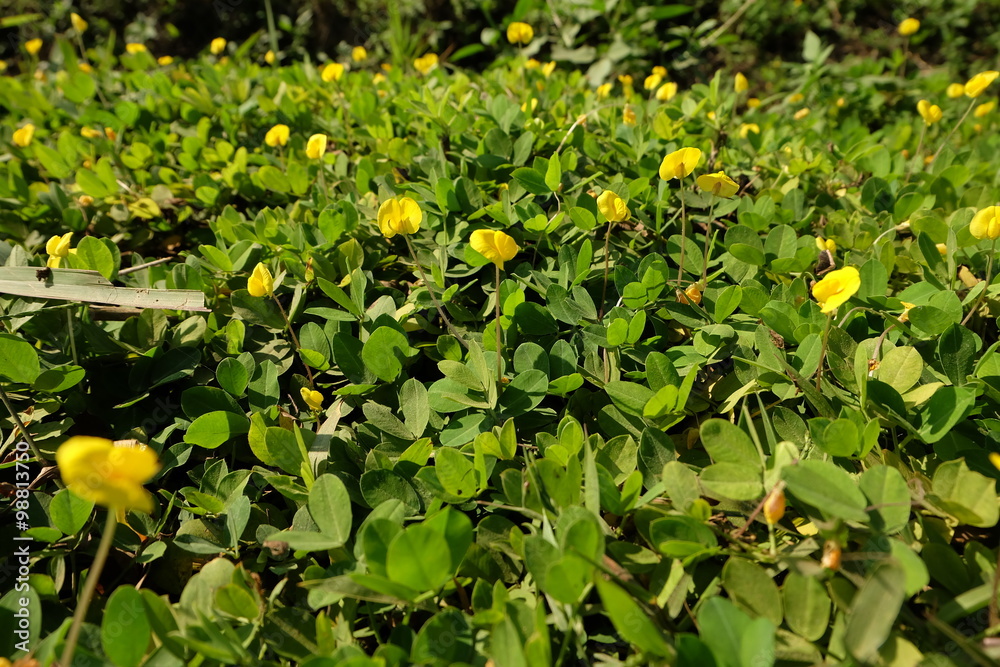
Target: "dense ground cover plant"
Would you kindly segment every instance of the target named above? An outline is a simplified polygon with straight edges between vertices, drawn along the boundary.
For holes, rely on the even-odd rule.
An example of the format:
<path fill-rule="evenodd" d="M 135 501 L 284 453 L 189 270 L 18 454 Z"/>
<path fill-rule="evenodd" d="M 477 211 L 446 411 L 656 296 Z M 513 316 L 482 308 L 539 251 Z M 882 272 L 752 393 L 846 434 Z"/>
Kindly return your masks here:
<path fill-rule="evenodd" d="M 213 40 L 197 60 L 170 59 L 138 43 L 80 48 L 87 25 L 74 19 L 64 37 L 25 43 L 19 74 L 0 77 L 5 118 L 0 130 L 0 388 L 12 414 L 0 419 L 4 468 L 13 474 L 0 507 L 9 590 L 0 603 L 10 656 L 22 641 L 46 665 L 75 641 L 78 664 L 719 664 L 990 664 L 996 608 L 1000 373 L 994 255 L 1000 230 L 994 70 L 975 62 L 960 77 L 880 58 L 834 64 L 816 34 L 806 36 L 801 61 L 678 87 L 667 62 L 594 80 L 538 54 L 539 27 L 505 26 L 497 64 L 481 74 L 462 71 L 434 52 L 392 68 L 357 50 L 331 62 L 278 62 L 259 45 Z"/>

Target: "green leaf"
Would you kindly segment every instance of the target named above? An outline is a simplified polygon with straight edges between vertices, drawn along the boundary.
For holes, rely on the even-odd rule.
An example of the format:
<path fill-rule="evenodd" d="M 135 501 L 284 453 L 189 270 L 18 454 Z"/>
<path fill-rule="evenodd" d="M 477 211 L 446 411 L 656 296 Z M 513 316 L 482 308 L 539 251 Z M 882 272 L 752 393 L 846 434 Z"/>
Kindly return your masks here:
<path fill-rule="evenodd" d="M 816 641 L 824 635 L 829 627 L 831 601 L 822 583 L 815 577 L 803 575 L 791 570 L 784 580 L 782 588 L 784 607 L 784 619 L 791 630 L 808 641 Z"/>
<path fill-rule="evenodd" d="M 39 359 L 34 347 L 30 343 L 19 336 L 0 332 L 0 376 L 4 377 L 11 381 L 20 383 L 31 384 L 39 377 L 40 373 Z"/>
<path fill-rule="evenodd" d="M 53 496 L 48 508 L 49 515 L 52 525 L 66 535 L 77 535 L 90 517 L 94 507 L 94 503 L 83 499 L 75 495 L 68 489 L 62 489 Z"/>
<path fill-rule="evenodd" d="M 700 431 L 702 443 L 713 460 L 718 463 L 732 463 L 748 465 L 758 469 L 762 467 L 760 456 L 749 435 L 743 430 L 727 421 L 720 419 L 709 419 L 702 423 Z"/>
<path fill-rule="evenodd" d="M 737 285 L 731 285 L 723 290 L 716 299 L 713 314 L 713 320 L 717 323 L 721 323 L 727 319 L 739 306 L 742 299 L 743 292 L 741 287 Z"/>
<path fill-rule="evenodd" d="M 218 588 L 214 595 L 214 604 L 216 609 L 229 616 L 250 621 L 257 619 L 260 614 L 260 606 L 252 593 L 244 586 L 231 583 Z"/>
<path fill-rule="evenodd" d="M 934 473 L 932 486 L 933 494 L 929 499 L 936 505 L 958 519 L 962 523 L 985 528 L 996 525 L 999 518 L 995 480 L 970 470 L 963 459 L 942 463 Z"/>
<path fill-rule="evenodd" d="M 36 142 L 32 144 L 34 149 L 35 155 L 45 170 L 47 170 L 53 179 L 60 180 L 68 177 L 72 171 L 61 154 L 43 143 Z"/>
<path fill-rule="evenodd" d="M 931 444 L 937 442 L 947 435 L 958 422 L 965 418 L 967 410 L 975 403 L 976 391 L 970 388 L 946 386 L 936 391 L 927 402 L 918 409 L 917 413 L 920 418 L 918 433 L 925 442 Z"/>
<path fill-rule="evenodd" d="M 249 381 L 249 374 L 246 367 L 236 359 L 230 357 L 222 360 L 216 370 L 216 378 L 220 386 L 231 395 L 235 397 L 241 396 L 247 388 Z M 235 323 L 239 320 L 233 320 Z"/>
<path fill-rule="evenodd" d="M 544 176 L 539 172 L 531 168 L 524 167 L 513 170 L 512 176 L 517 183 L 530 193 L 536 195 L 547 195 L 552 191 L 547 184 Z"/>
<path fill-rule="evenodd" d="M 642 416 L 645 405 L 655 395 L 649 388 L 639 384 L 631 382 L 614 380 L 605 385 L 605 390 L 615 405 L 624 412 L 636 416 Z"/>
<path fill-rule="evenodd" d="M 828 461 L 813 459 L 786 466 L 782 472 L 782 477 L 795 497 L 819 510 L 823 515 L 851 521 L 869 522 L 866 499 L 849 474 L 841 468 Z"/>
<path fill-rule="evenodd" d="M 37 391 L 41 391 L 54 394 L 61 392 L 74 386 L 83 380 L 86 374 L 82 367 L 70 364 L 46 370 L 38 375 L 33 387 Z"/>
<path fill-rule="evenodd" d="M 763 493 L 763 488 L 760 469 L 751 467 L 744 463 L 723 462 L 710 465 L 703 470 L 699 476 L 702 485 L 710 496 L 718 498 L 747 501 L 758 499 Z"/>
<path fill-rule="evenodd" d="M 945 373 L 953 385 L 960 386 L 966 384 L 968 377 L 973 371 L 976 360 L 976 356 L 982 345 L 981 339 L 967 328 L 959 324 L 954 324 L 940 336 L 937 348 L 937 356 Z"/>
<path fill-rule="evenodd" d="M 117 271 L 114 255 L 108 247 L 97 238 L 92 236 L 86 236 L 79 243 L 73 261 L 74 266 L 96 271 L 108 280 L 112 280 Z"/>
<path fill-rule="evenodd" d="M 250 421 L 244 415 L 225 411 L 214 411 L 200 415 L 191 424 L 185 434 L 184 441 L 208 449 L 215 449 L 237 435 L 248 433 L 250 429 Z"/>
<path fill-rule="evenodd" d="M 448 553 L 448 543 L 441 535 L 432 529 L 421 524 L 414 524 L 394 537 L 389 546 L 387 558 L 387 574 L 390 579 L 418 591 L 436 591 L 451 577 L 450 562 L 441 555 Z"/>
<path fill-rule="evenodd" d="M 471 498 L 478 494 L 478 485 L 473 463 L 470 458 L 455 448 L 447 447 L 441 447 L 435 453 L 435 467 L 438 478 L 444 488 L 449 494 L 463 498 Z"/>
<path fill-rule="evenodd" d="M 397 378 L 410 352 L 410 347 L 406 336 L 394 328 L 386 326 L 381 326 L 373 332 L 363 346 L 361 354 L 361 358 L 367 368 L 378 378 L 387 382 L 392 382 Z"/>
<path fill-rule="evenodd" d="M 114 590 L 105 606 L 101 621 L 101 639 L 105 654 L 117 667 L 136 667 L 141 664 L 146 653 L 151 637 L 150 623 L 146 616 L 142 596 L 132 585 L 120 585 Z"/>
<path fill-rule="evenodd" d="M 901 346 L 890 349 L 882 359 L 875 377 L 879 380 L 889 385 L 901 394 L 910 389 L 919 379 L 922 373 L 924 365 L 921 355 L 916 348 L 909 346 Z"/>
<path fill-rule="evenodd" d="M 353 517 L 350 498 L 347 490 L 340 478 L 332 474 L 324 474 L 316 478 L 309 492 L 308 509 L 313 520 L 323 534 L 346 543 L 350 537 Z"/>
<path fill-rule="evenodd" d="M 905 577 L 903 572 L 896 564 L 886 563 L 877 566 L 854 597 L 847 618 L 847 626 L 844 638 L 844 644 L 850 654 L 863 663 L 869 662 L 875 658 L 879 649 L 885 642 L 893 628 L 905 597 Z"/>
<path fill-rule="evenodd" d="M 645 653 L 663 658 L 672 659 L 675 655 L 674 648 L 663 639 L 666 633 L 655 625 L 648 615 L 635 601 L 629 593 L 602 577 L 597 577 L 595 582 L 606 614 L 621 637 L 636 646 Z"/>
<path fill-rule="evenodd" d="M 878 465 L 868 469 L 861 474 L 858 482 L 860 488 L 873 508 L 869 512 L 873 529 L 885 534 L 894 534 L 902 530 L 907 524 L 911 511 L 911 499 L 909 489 L 903 476 L 896 468 L 884 465 Z"/>
<path fill-rule="evenodd" d="M 754 617 L 765 617 L 776 626 L 781 624 L 783 616 L 781 595 L 771 576 L 760 566 L 744 558 L 731 557 L 722 569 L 722 584 L 732 601 L 740 608 Z"/>
<path fill-rule="evenodd" d="M 109 196 L 113 193 L 94 172 L 85 168 L 81 168 L 76 173 L 76 181 L 82 192 L 99 200 Z"/>

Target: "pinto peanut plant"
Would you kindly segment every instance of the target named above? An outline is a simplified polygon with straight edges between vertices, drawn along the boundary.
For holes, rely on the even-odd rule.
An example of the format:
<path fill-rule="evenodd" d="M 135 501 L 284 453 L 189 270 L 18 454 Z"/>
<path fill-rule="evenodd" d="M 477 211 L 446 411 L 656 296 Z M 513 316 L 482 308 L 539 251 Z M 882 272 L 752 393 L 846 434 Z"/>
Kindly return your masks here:
<path fill-rule="evenodd" d="M 982 61 L 935 69 L 918 61 L 920 21 L 891 28 L 889 40 L 909 40 L 897 55 L 834 62 L 817 34 L 807 33 L 801 58 L 752 71 L 721 70 L 690 86 L 671 79 L 673 61 L 613 72 L 548 55 L 554 30 L 540 13 L 506 20 L 492 65 L 473 73 L 428 50 L 404 65 L 382 65 L 380 44 L 346 45 L 340 57 L 318 61 L 217 38 L 192 60 L 94 37 L 83 16 L 52 38 L 28 42 L 0 78 L 0 439 L 4 471 L 1 625 L 4 654 L 48 665 L 578 665 L 987 665 L 998 659 L 998 479 L 1000 475 L 1000 289 L 994 257 L 1000 232 L 996 71 Z"/>

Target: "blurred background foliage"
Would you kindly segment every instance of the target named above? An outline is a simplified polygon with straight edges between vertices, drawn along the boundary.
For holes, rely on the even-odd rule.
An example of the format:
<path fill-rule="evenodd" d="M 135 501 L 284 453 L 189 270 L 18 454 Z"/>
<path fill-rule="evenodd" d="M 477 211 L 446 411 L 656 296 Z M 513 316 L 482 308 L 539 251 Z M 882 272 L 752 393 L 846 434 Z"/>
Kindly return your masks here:
<path fill-rule="evenodd" d="M 464 66 L 482 70 L 494 61 L 505 24 L 512 20 L 528 20 L 545 39 L 531 44 L 534 57 L 584 67 L 595 86 L 613 73 L 645 70 L 654 65 L 668 65 L 674 79 L 686 84 L 705 78 L 721 66 L 744 71 L 798 58 L 807 32 L 815 32 L 824 44 L 831 45 L 834 60 L 872 56 L 899 42 L 894 30 L 902 19 L 913 15 L 924 27 L 910 46 L 924 64 L 964 72 L 969 61 L 996 61 L 1000 52 L 1000 20 L 996 0 L 926 0 L 919 2 L 852 0 L 795 0 L 780 3 L 754 0 L 712 0 L 636 2 L 624 0 L 272 0 L 271 5 L 280 51 L 284 58 L 344 58 L 353 45 L 363 45 L 377 57 L 397 64 L 430 50 Z M 205 49 L 212 38 L 222 36 L 231 41 L 257 40 L 262 53 L 268 47 L 268 0 L 56 0 L 6 0 L 7 27 L 0 29 L 0 58 L 13 58 L 22 40 L 49 36 L 67 27 L 71 11 L 85 16 L 94 28 L 90 35 L 113 35 L 123 42 L 143 42 L 157 55 L 192 56 Z M 10 21 L 10 17 L 33 14 L 32 21 Z"/>

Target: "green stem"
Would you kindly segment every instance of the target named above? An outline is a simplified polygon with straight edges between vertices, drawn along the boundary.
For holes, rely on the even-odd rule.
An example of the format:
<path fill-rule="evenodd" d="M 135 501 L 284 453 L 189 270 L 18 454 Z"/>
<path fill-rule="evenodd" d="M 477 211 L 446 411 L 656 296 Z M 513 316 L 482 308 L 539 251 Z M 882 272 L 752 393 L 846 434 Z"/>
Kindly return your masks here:
<path fill-rule="evenodd" d="M 712 201 L 709 213 L 705 239 L 703 263 L 703 269 L 700 283 L 702 290 L 707 286 L 707 270 L 712 234 L 712 225 L 714 221 L 714 210 L 716 203 L 716 198 L 714 195 Z"/>
<path fill-rule="evenodd" d="M 324 198 L 325 206 L 329 206 L 329 200 L 326 182 L 325 177 L 325 169 L 322 156 L 319 161 L 319 180 L 320 186 L 322 190 Z"/>
<path fill-rule="evenodd" d="M 955 126 L 951 130 L 942 142 L 933 156 L 931 162 L 933 163 L 946 145 L 954 133 L 962 124 L 976 105 L 976 99 L 974 98 L 964 114 Z"/>
<path fill-rule="evenodd" d="M 47 460 L 41 453 L 33 439 L 20 419 L 17 413 L 10 402 L 9 398 L 5 391 L 0 386 L 0 398 L 21 434 L 29 446 L 39 463 L 45 462 Z"/>
<path fill-rule="evenodd" d="M 817 370 L 816 389 L 821 392 L 821 383 L 823 372 L 825 356 L 827 349 L 828 341 L 833 319 L 833 314 L 832 312 L 828 314 L 827 323 L 822 340 L 821 353 Z"/>
<path fill-rule="evenodd" d="M 67 322 L 69 341 L 74 365 L 79 365 L 77 347 L 76 347 L 74 327 L 73 308 L 67 309 Z"/>
<path fill-rule="evenodd" d="M 445 312 L 442 305 L 433 291 L 431 284 L 423 270 L 408 235 L 402 234 L 413 261 L 423 282 L 426 286 L 436 309 L 438 313 L 444 322 L 449 332 L 467 349 L 470 349 L 468 344 L 450 321 Z"/>
<path fill-rule="evenodd" d="M 686 238 L 686 207 L 682 192 L 683 192 L 683 182 L 679 181 L 680 185 L 678 191 L 678 195 L 681 201 L 681 242 L 679 263 L 677 283 L 677 289 L 683 291 L 681 284 L 684 271 Z"/>
<path fill-rule="evenodd" d="M 613 223 L 609 219 L 605 238 L 604 249 L 604 270 L 602 290 L 598 319 L 599 323 L 603 318 L 606 296 L 606 292 L 609 274 L 609 261 L 610 239 L 611 230 Z"/>
<path fill-rule="evenodd" d="M 72 664 L 72 660 L 84 619 L 97 584 L 111 548 L 117 525 L 117 511 L 113 508 L 108 508 L 105 528 L 94 561 L 91 567 L 76 609 L 70 629 L 67 636 L 60 664 L 68 667 Z"/>
<path fill-rule="evenodd" d="M 271 296 L 278 308 L 282 316 L 295 348 L 300 355 L 301 360 L 301 346 L 287 315 L 276 295 L 272 292 Z M 302 360 L 311 389 L 315 389 L 314 379 L 309 366 Z"/>
<path fill-rule="evenodd" d="M 964 326 L 971 318 L 978 308 L 984 298 L 989 287 L 992 275 L 992 267 L 994 258 L 997 239 L 993 239 L 990 250 L 987 267 L 984 289 L 982 290 L 968 313 L 961 322 L 960 326 Z"/>
<path fill-rule="evenodd" d="M 265 6 L 269 40 L 271 50 L 277 55 L 278 50 L 277 39 L 277 35 L 272 7 L 271 0 L 265 0 Z"/>
<path fill-rule="evenodd" d="M 502 388 L 503 369 L 501 343 L 501 328 L 500 319 L 501 315 L 500 298 L 500 269 L 499 264 L 495 264 L 495 277 L 496 283 L 495 304 L 496 351 L 498 394 Z"/>

